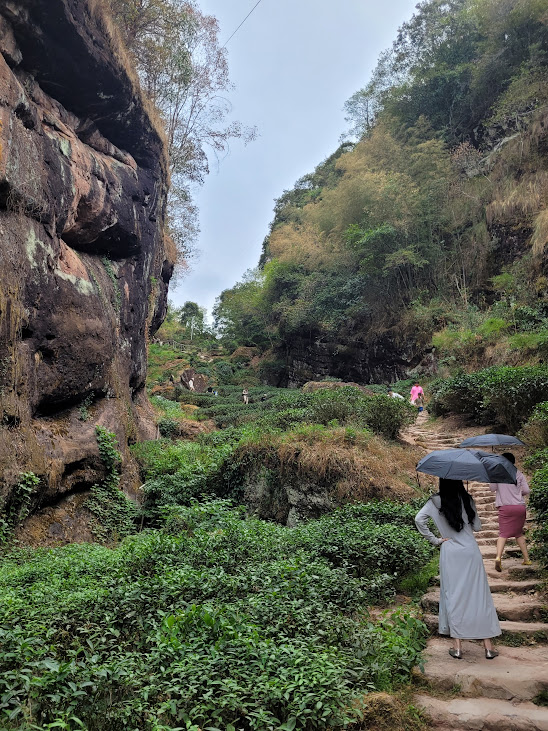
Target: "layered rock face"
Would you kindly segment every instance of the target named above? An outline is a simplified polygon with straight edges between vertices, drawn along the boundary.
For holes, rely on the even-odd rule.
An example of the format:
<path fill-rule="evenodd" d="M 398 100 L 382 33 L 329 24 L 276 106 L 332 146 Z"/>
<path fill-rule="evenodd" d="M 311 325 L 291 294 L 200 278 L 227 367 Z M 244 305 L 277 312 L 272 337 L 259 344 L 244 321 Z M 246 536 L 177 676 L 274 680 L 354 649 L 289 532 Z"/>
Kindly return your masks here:
<path fill-rule="evenodd" d="M 361 383 L 388 383 L 413 376 L 418 367 L 423 375 L 426 372 L 434 373 L 436 369 L 435 359 L 423 344 L 393 328 L 383 333 L 371 335 L 364 333 L 357 333 L 352 337 L 342 334 L 337 343 L 319 339 L 297 339 L 293 342 L 288 357 L 288 377 L 287 386 L 294 387 L 302 386 L 304 382 L 320 380 L 327 376 L 331 376 Z"/>
<path fill-rule="evenodd" d="M 127 447 L 133 440 L 154 437 L 154 427 L 144 389 L 146 370 L 146 339 L 162 322 L 173 263 L 166 254 L 163 229 L 167 182 L 167 162 L 162 134 L 139 91 L 137 81 L 120 53 L 98 2 L 91 0 L 4 0 L 0 5 L 0 510 L 6 506 L 22 472 L 33 471 L 41 480 L 31 502 L 34 514 L 46 509 L 53 527 L 45 527 L 46 537 L 69 541 L 82 521 L 71 506 L 71 518 L 61 520 L 55 509 L 71 496 L 72 502 L 103 476 L 94 430 L 97 423 L 116 433 L 124 459 L 122 486 L 130 492 L 139 484 Z"/>

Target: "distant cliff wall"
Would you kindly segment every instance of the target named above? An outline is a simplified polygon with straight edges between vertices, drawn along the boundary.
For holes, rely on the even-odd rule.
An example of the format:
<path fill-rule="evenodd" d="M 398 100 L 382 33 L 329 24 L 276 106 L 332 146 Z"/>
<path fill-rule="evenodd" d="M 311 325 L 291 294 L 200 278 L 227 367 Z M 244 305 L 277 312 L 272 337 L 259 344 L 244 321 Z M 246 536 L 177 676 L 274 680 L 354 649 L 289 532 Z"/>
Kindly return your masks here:
<path fill-rule="evenodd" d="M 138 486 L 138 477 L 127 448 L 133 440 L 154 436 L 152 415 L 144 390 L 146 370 L 146 340 L 164 318 L 173 260 L 166 252 L 163 230 L 168 175 L 165 144 L 160 127 L 140 93 L 138 84 L 97 1 L 89 0 L 4 0 L 0 5 L 0 510 L 5 508 L 22 471 L 33 471 L 41 480 L 30 502 L 34 514 L 45 511 L 50 517 L 38 538 L 67 540 L 87 536 L 77 501 L 103 474 L 94 432 L 97 423 L 116 433 L 123 457 L 122 487 L 129 493 Z"/>

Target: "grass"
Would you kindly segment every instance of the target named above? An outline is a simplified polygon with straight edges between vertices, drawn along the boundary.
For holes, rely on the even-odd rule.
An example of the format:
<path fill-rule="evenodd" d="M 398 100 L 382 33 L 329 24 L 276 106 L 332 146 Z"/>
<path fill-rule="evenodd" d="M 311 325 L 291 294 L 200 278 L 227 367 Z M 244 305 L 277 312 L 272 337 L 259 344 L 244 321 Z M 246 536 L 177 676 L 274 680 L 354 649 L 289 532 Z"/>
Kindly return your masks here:
<path fill-rule="evenodd" d="M 328 485 L 336 503 L 367 500 L 371 498 L 400 499 L 408 500 L 417 496 L 417 491 L 409 485 L 415 473 L 415 465 L 422 454 L 420 450 L 388 442 L 367 432 L 362 432 L 349 440 L 346 428 L 330 428 L 313 425 L 306 428 L 302 426 L 284 433 L 260 433 L 258 438 L 242 442 L 236 449 L 233 460 L 250 466 L 249 472 L 266 466 L 276 471 L 283 479 L 308 480 Z"/>
<path fill-rule="evenodd" d="M 432 584 L 434 579 L 439 573 L 439 554 L 433 556 L 430 562 L 412 574 L 401 579 L 397 586 L 397 590 L 406 594 L 418 600 L 426 593 Z"/>

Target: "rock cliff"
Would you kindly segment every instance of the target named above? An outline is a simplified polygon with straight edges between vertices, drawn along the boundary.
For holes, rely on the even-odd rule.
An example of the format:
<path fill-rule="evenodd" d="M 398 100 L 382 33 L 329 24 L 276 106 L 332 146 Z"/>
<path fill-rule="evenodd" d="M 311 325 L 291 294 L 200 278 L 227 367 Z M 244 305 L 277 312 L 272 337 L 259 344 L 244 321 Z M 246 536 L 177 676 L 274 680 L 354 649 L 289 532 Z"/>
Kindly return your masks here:
<path fill-rule="evenodd" d="M 94 432 L 97 423 L 116 433 L 123 457 L 122 487 L 129 493 L 138 486 L 138 477 L 127 448 L 133 440 L 154 436 L 152 416 L 144 389 L 147 338 L 160 324 L 165 313 L 168 283 L 173 269 L 173 256 L 167 253 L 163 229 L 167 183 L 166 149 L 160 126 L 140 92 L 138 82 L 122 52 L 99 0 L 2 0 L 0 8 L 0 510 L 6 506 L 22 471 L 33 471 L 41 480 L 31 499 L 31 513 L 49 516 L 42 526 L 32 516 L 27 527 L 39 539 L 67 540 L 87 536 L 78 499 L 103 475 Z"/>

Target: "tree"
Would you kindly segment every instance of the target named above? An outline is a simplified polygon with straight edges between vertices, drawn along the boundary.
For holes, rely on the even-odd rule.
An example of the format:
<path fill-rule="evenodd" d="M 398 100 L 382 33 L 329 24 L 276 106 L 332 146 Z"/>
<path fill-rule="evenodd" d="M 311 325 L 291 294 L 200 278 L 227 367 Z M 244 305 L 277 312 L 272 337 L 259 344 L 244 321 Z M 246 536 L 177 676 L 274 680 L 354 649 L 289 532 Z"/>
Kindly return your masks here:
<path fill-rule="evenodd" d="M 201 307 L 196 303 L 191 301 L 186 301 L 180 310 L 180 322 L 190 334 L 190 339 L 193 340 L 195 334 L 200 335 L 204 333 L 206 329 L 205 324 L 205 318 L 206 312 L 205 308 Z"/>
<path fill-rule="evenodd" d="M 247 128 L 238 122 L 226 122 L 232 107 L 224 95 L 233 88 L 229 78 L 226 49 L 218 44 L 218 21 L 212 16 L 203 15 L 192 0 L 110 0 L 114 18 L 120 27 L 129 52 L 133 58 L 145 92 L 157 107 L 165 123 L 170 155 L 171 185 L 168 202 L 168 224 L 170 232 L 184 258 L 191 255 L 194 241 L 198 232 L 197 212 L 192 200 L 192 186 L 202 183 L 209 170 L 209 156 L 213 155 L 216 159 L 227 150 L 231 140 L 240 138 L 247 142 L 255 136 L 255 130 Z"/>
<path fill-rule="evenodd" d="M 258 268 L 246 271 L 242 281 L 237 283 L 233 288 L 223 291 L 217 300 L 213 312 L 215 328 L 223 340 L 231 345 L 257 346 L 262 348 L 273 347 L 274 343 L 272 334 L 273 330 L 269 306 L 265 298 L 264 287 L 265 276 Z"/>

